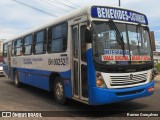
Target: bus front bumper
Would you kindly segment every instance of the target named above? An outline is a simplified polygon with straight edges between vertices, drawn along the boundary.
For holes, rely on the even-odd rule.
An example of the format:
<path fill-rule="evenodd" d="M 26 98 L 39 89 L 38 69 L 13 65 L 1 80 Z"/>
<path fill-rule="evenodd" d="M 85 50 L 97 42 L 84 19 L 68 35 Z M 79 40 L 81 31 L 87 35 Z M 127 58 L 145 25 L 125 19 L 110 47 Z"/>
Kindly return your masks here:
<path fill-rule="evenodd" d="M 112 103 L 123 101 L 131 100 L 134 99 L 148 96 L 152 95 L 154 92 L 154 81 L 150 82 L 150 83 L 143 85 L 130 88 L 118 89 L 109 89 L 93 87 L 90 93 L 91 93 L 89 99 L 89 104 L 92 105 L 100 105 Z"/>

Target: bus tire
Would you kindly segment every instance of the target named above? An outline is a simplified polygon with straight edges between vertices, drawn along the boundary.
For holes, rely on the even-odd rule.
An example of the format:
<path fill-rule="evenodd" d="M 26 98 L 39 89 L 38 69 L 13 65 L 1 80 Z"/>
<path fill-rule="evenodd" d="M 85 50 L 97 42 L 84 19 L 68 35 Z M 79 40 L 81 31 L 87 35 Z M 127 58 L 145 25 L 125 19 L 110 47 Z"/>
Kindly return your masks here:
<path fill-rule="evenodd" d="M 14 73 L 14 82 L 16 87 L 19 88 L 21 87 L 21 84 L 19 80 L 18 73 L 16 70 Z"/>
<path fill-rule="evenodd" d="M 61 78 L 59 77 L 57 77 L 54 82 L 53 91 L 54 97 L 57 103 L 61 104 L 62 105 L 66 104 L 66 100 L 65 93 L 64 84 Z"/>

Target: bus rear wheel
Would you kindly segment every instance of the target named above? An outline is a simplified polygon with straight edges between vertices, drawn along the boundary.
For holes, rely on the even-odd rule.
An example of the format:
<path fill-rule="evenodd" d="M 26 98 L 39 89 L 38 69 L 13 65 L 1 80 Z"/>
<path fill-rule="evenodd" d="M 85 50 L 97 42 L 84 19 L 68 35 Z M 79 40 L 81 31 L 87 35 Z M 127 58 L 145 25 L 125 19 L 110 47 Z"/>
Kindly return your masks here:
<path fill-rule="evenodd" d="M 59 77 L 57 77 L 54 82 L 54 86 L 53 87 L 54 90 L 53 91 L 54 97 L 57 103 L 61 104 L 62 105 L 66 104 L 66 99 L 65 95 L 64 84 L 61 78 Z"/>
<path fill-rule="evenodd" d="M 21 84 L 19 80 L 18 73 L 16 70 L 14 73 L 14 81 L 15 85 L 17 88 L 21 87 Z"/>

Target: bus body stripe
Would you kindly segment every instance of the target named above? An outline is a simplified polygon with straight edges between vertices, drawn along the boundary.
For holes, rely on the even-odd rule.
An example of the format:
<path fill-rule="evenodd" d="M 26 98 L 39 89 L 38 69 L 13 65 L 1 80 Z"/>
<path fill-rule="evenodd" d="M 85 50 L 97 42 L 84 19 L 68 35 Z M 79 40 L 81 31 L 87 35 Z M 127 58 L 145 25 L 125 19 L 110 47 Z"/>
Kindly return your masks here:
<path fill-rule="evenodd" d="M 20 82 L 30 85 L 34 86 L 35 87 L 40 88 L 45 90 L 50 91 L 50 88 L 49 81 L 51 73 L 54 73 L 51 71 L 46 71 L 42 70 L 30 69 L 18 68 L 13 68 L 12 66 L 11 71 L 11 79 L 14 80 L 14 69 L 16 69 L 18 72 Z M 71 77 L 71 70 L 69 70 L 65 72 L 58 72 L 59 76 L 60 75 L 64 82 L 65 89 L 65 93 L 66 97 L 67 97 L 71 98 L 72 96 L 71 78 L 70 75 Z"/>

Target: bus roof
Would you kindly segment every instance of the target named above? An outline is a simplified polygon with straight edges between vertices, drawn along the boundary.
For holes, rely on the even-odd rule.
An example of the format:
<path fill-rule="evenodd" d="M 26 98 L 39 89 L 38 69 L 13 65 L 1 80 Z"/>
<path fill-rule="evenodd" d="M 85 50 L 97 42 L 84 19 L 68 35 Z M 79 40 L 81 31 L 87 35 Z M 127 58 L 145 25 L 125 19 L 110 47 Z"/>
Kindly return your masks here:
<path fill-rule="evenodd" d="M 15 37 L 5 41 L 3 42 L 6 43 L 8 42 L 19 38 L 30 34 L 34 32 L 38 31 L 51 26 L 55 24 L 56 24 L 72 19 L 82 15 L 89 14 L 87 15 L 91 15 L 92 18 L 105 19 L 113 19 L 111 18 L 107 18 L 106 14 L 105 17 L 103 13 L 102 11 L 103 9 L 106 13 L 105 9 L 106 11 L 106 7 L 108 11 L 109 9 L 111 10 L 107 12 L 111 12 L 110 13 L 114 11 L 112 10 L 117 10 L 118 13 L 118 10 L 122 10 L 122 12 L 125 11 L 131 11 L 131 12 L 139 14 L 144 16 L 146 20 L 147 18 L 144 14 L 137 12 L 122 8 L 118 7 L 105 6 L 99 5 L 90 5 L 83 7 L 68 13 L 49 22 L 45 24 L 43 24 L 30 30 L 19 35 Z M 95 12 L 95 8 L 97 8 L 97 12 L 99 8 L 100 13 L 101 12 L 100 14 L 96 13 Z M 114 19 L 112 20 L 116 20 L 118 19 Z M 128 22 L 132 22 L 134 21 L 130 21 Z M 113 15 L 114 16 L 109 16 L 111 17 L 115 16 Z M 147 23 L 148 25 L 148 20 Z M 117 12 L 116 14 L 118 14 Z M 125 14 L 127 14 L 126 12 Z M 121 20 L 121 17 L 120 18 Z"/>

